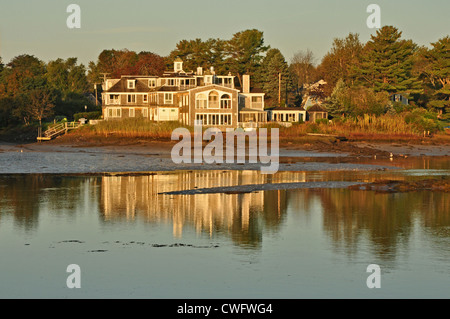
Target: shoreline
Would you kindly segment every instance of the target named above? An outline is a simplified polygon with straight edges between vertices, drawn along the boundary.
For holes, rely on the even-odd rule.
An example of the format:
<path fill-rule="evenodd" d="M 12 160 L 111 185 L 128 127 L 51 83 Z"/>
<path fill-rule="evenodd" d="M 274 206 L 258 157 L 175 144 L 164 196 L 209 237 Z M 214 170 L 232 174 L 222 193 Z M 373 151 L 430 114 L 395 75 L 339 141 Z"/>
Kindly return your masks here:
<path fill-rule="evenodd" d="M 135 143 L 118 145 L 86 146 L 70 143 L 52 143 L 34 143 L 24 144 L 0 143 L 0 175 L 19 174 L 99 175 L 112 174 L 151 174 L 155 172 L 167 172 L 197 170 L 259 170 L 268 164 L 231 163 L 213 164 L 200 163 L 174 164 L 170 155 L 172 147 L 177 141 L 166 142 L 137 140 Z M 450 154 L 450 145 L 403 145 L 395 143 L 387 144 L 352 142 L 344 142 L 334 145 L 325 142 L 312 145 L 298 145 L 290 144 L 280 147 L 279 167 L 278 171 L 378 171 L 410 168 L 415 166 L 411 163 L 428 158 L 445 162 Z"/>

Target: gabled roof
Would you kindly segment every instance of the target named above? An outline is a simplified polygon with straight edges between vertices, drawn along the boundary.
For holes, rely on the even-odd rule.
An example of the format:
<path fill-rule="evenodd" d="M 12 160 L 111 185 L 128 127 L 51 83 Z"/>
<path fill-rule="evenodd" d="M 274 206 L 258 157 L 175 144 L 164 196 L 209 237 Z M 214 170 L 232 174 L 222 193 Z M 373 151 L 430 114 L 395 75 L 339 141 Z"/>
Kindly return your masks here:
<path fill-rule="evenodd" d="M 276 107 L 268 110 L 272 111 L 304 111 L 306 110 L 302 107 Z"/>
<path fill-rule="evenodd" d="M 307 109 L 308 112 L 327 112 L 327 110 L 323 107 L 317 104 L 314 105 Z"/>
<path fill-rule="evenodd" d="M 187 91 L 198 90 L 205 90 L 203 91 L 211 90 L 211 88 L 223 91 L 231 90 L 232 91 L 237 91 L 239 94 L 239 90 L 235 88 L 232 88 L 215 84 L 210 84 L 206 85 L 198 86 L 185 90 Z"/>
<path fill-rule="evenodd" d="M 126 77 L 122 77 L 119 81 L 108 90 L 105 92 L 112 93 L 123 93 L 121 92 L 130 93 L 141 93 L 139 92 L 145 93 L 150 91 L 152 90 L 148 87 L 148 83 L 147 81 L 143 81 L 133 78 Z M 128 86 L 128 80 L 135 80 L 135 88 L 133 89 L 129 89 Z"/>

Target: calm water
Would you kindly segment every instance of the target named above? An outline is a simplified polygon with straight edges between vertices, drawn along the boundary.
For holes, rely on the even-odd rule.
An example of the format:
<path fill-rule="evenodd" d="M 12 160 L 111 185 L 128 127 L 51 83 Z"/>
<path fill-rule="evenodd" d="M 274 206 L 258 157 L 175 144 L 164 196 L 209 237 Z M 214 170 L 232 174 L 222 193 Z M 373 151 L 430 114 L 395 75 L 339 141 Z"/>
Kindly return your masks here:
<path fill-rule="evenodd" d="M 0 175 L 0 297 L 111 298 L 331 298 L 450 297 L 450 206 L 449 193 L 424 192 L 385 194 L 336 188 L 267 191 L 237 194 L 161 195 L 165 192 L 188 189 L 263 183 L 331 181 L 369 181 L 382 178 L 421 178 L 428 173 L 419 167 L 413 170 L 386 172 L 281 172 L 273 176 L 266 176 L 254 171 L 223 171 L 160 173 L 146 176 L 63 177 L 55 175 Z M 81 268 L 81 289 L 67 289 L 66 284 L 66 266 L 77 263 Z M 367 289 L 368 264 L 377 264 L 382 268 L 381 289 Z M 449 170 L 438 166 L 433 175 L 448 175 Z"/>

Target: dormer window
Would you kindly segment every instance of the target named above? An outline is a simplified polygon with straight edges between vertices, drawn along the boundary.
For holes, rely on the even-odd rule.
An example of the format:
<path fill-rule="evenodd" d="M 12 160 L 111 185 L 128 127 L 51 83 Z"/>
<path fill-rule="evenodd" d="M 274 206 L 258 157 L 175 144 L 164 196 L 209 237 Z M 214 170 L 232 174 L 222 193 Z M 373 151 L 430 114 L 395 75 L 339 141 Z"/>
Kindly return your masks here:
<path fill-rule="evenodd" d="M 174 62 L 174 70 L 175 72 L 179 72 L 183 71 L 183 61 L 179 58 L 177 58 Z"/>
<path fill-rule="evenodd" d="M 153 88 L 156 87 L 156 79 L 149 79 L 149 80 L 148 84 L 149 88 Z"/>
<path fill-rule="evenodd" d="M 135 80 L 128 80 L 127 83 L 127 88 L 130 89 L 135 89 Z"/>
<path fill-rule="evenodd" d="M 212 84 L 212 76 L 210 75 L 208 75 L 204 77 L 205 84 Z"/>

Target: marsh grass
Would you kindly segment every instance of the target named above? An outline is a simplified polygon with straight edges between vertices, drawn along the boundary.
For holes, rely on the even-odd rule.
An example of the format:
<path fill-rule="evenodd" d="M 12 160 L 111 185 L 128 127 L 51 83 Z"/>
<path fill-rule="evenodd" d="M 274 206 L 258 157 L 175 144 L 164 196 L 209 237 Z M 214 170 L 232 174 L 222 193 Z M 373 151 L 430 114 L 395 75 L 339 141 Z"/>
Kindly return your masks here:
<path fill-rule="evenodd" d="M 294 124 L 289 128 L 273 123 L 267 124 L 265 127 L 269 129 L 269 142 L 270 140 L 270 129 L 275 128 L 279 128 L 279 139 L 281 144 L 288 142 L 293 142 L 301 144 L 312 143 L 324 139 L 320 137 L 307 134 L 311 133 L 328 134 L 332 135 L 345 136 L 350 140 L 359 141 L 365 140 L 370 141 L 390 142 L 397 141 L 419 141 L 424 138 L 422 129 L 413 123 L 407 123 L 402 115 L 388 115 L 376 116 L 366 115 L 353 119 L 349 118 L 343 121 L 334 121 L 330 123 L 304 123 Z M 193 127 L 183 125 L 177 121 L 171 122 L 152 122 L 147 120 L 136 118 L 130 118 L 121 120 L 107 121 L 102 121 L 95 125 L 87 125 L 77 130 L 72 131 L 70 135 L 77 137 L 93 137 L 97 138 L 112 137 L 131 139 L 135 138 L 154 139 L 165 141 L 170 141 L 173 130 L 180 127 L 184 127 L 193 133 Z M 450 133 L 447 129 L 446 131 L 436 133 L 433 138 L 433 141 L 445 143 L 450 143 Z"/>
<path fill-rule="evenodd" d="M 327 134 L 347 137 L 350 140 L 360 141 L 364 140 L 390 142 L 397 141 L 418 141 L 424 138 L 424 127 L 414 122 L 407 122 L 402 114 L 395 115 L 383 115 L 379 116 L 371 115 L 366 115 L 355 118 L 349 118 L 342 120 L 336 120 L 329 123 L 316 123 L 294 124 L 288 128 L 272 123 L 266 126 L 268 128 L 278 128 L 280 133 L 280 142 L 285 141 L 303 143 L 308 143 L 316 141 L 318 137 L 309 135 L 309 133 L 318 134 Z M 448 131 L 435 131 L 433 135 L 433 140 L 446 142 L 450 141 L 450 133 Z"/>
<path fill-rule="evenodd" d="M 184 127 L 192 131 L 192 127 L 184 126 L 180 123 L 176 121 L 158 122 L 152 122 L 147 120 L 136 118 L 128 118 L 126 119 L 107 121 L 102 121 L 95 125 L 86 126 L 73 133 L 83 136 L 102 136 L 106 137 L 110 136 L 130 138 L 143 138 L 166 139 L 170 140 L 171 136 L 173 130 L 180 127 Z"/>

